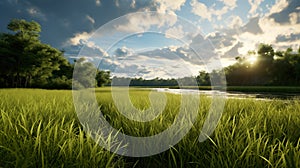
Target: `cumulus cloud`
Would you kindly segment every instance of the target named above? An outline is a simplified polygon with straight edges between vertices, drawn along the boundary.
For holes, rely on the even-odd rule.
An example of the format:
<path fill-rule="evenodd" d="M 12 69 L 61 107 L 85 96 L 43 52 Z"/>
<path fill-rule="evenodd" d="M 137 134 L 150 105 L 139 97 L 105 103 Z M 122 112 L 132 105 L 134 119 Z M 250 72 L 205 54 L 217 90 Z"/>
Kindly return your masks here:
<path fill-rule="evenodd" d="M 298 0 L 288 0 L 290 1 L 284 0 L 278 0 L 276 4 L 271 8 L 269 15 L 270 18 L 275 20 L 276 22 L 284 24 L 288 24 L 290 21 L 290 14 L 295 13 L 299 13 L 300 11 L 300 9 L 298 9 L 300 5 L 300 1 Z M 300 20 L 298 17 L 297 22 L 300 22 Z"/>
<path fill-rule="evenodd" d="M 231 9 L 233 9 L 237 7 L 237 3 L 235 2 L 238 0 L 218 0 L 224 3 L 225 5 L 226 6 L 227 6 Z"/>
<path fill-rule="evenodd" d="M 257 11 L 260 5 L 264 0 L 248 0 L 249 3 L 251 7 L 249 11 L 250 16 L 252 17 L 256 17 L 258 15 Z"/>
<path fill-rule="evenodd" d="M 203 69 L 203 65 L 199 65 L 193 64 L 182 59 L 178 60 L 179 59 L 170 59 L 160 56 L 162 57 L 153 57 L 139 54 L 131 56 L 135 59 L 126 59 L 128 58 L 123 59 L 118 62 L 119 64 L 112 72 L 113 76 L 116 75 L 116 76 L 133 77 L 142 77 L 146 79 L 151 79 L 156 77 L 163 78 L 175 78 L 179 77 L 196 75 L 198 73 L 199 69 Z"/>
<path fill-rule="evenodd" d="M 68 40 L 68 44 L 75 45 L 82 45 L 86 44 L 87 40 L 91 37 L 92 33 L 84 32 L 80 33 L 76 33 L 73 37 Z"/>
<path fill-rule="evenodd" d="M 128 48 L 124 46 L 120 48 L 117 48 L 114 53 L 115 55 L 115 56 L 119 57 L 123 57 L 130 56 L 134 53 L 133 49 Z"/>
<path fill-rule="evenodd" d="M 233 45 L 236 40 L 234 37 L 223 32 L 222 33 L 220 32 L 215 32 L 208 34 L 206 37 L 207 39 L 211 41 L 211 42 L 217 50 L 218 49 L 222 49 L 226 48 L 225 49 L 229 46 L 229 47 Z"/>
<path fill-rule="evenodd" d="M 234 19 L 234 16 L 227 21 L 228 28 L 224 29 L 219 29 L 218 32 L 211 33 L 207 35 L 207 38 L 211 40 L 212 43 L 215 47 L 215 51 L 222 56 L 223 59 L 234 59 L 234 57 L 241 55 L 246 55 L 248 51 L 256 48 L 259 43 L 264 43 L 271 44 L 276 49 L 283 49 L 289 47 L 295 49 L 299 48 L 300 40 L 300 32 L 299 11 L 300 1 L 294 0 L 287 1 L 283 0 L 278 0 L 275 4 L 265 15 L 260 17 L 258 16 L 250 18 L 248 22 L 243 25 L 239 18 Z M 253 12 L 258 10 L 255 6 L 253 8 L 254 3 L 260 3 L 257 1 L 253 0 L 248 2 L 253 4 L 251 8 Z"/>
<path fill-rule="evenodd" d="M 196 15 L 200 16 L 202 19 L 206 19 L 210 21 L 212 20 L 212 14 L 211 12 L 205 4 L 197 1 L 198 0 L 192 0 L 190 4 L 192 6 L 192 10 L 191 12 Z"/>
<path fill-rule="evenodd" d="M 86 55 L 97 57 L 106 57 L 110 55 L 103 49 L 99 46 L 97 45 L 93 42 L 90 42 L 90 41 L 86 43 L 85 48 L 82 49 L 81 54 Z"/>
<path fill-rule="evenodd" d="M 159 12 L 165 13 L 166 12 L 173 12 L 179 10 L 180 10 L 181 6 L 183 6 L 185 4 L 186 0 L 154 0 L 154 3 L 156 7 L 156 10 Z"/>
<path fill-rule="evenodd" d="M 280 12 L 289 5 L 289 2 L 286 0 L 276 0 L 276 1 L 275 5 L 272 6 L 270 10 L 271 15 L 272 14 Z"/>
<path fill-rule="evenodd" d="M 243 23 L 242 19 L 238 16 L 233 15 L 229 17 L 226 19 L 226 20 L 228 27 L 232 29 L 236 29 L 240 28 L 243 24 Z"/>
<path fill-rule="evenodd" d="M 165 34 L 166 32 L 166 36 L 167 38 L 171 38 L 173 37 L 181 39 L 182 38 L 185 36 L 185 32 L 183 31 L 183 27 L 184 26 L 180 25 L 178 26 L 174 27 L 176 26 L 170 28 L 167 30 L 166 30 Z"/>
<path fill-rule="evenodd" d="M 119 31 L 126 32 L 141 32 L 150 31 L 148 30 L 152 27 L 150 26 L 154 26 L 159 29 L 160 28 L 164 26 L 172 26 L 176 23 L 177 19 L 177 16 L 172 14 L 162 15 L 164 14 L 150 13 L 139 13 L 141 14 L 127 15 L 125 20 L 121 20 L 120 22 L 116 23 L 115 29 Z"/>
<path fill-rule="evenodd" d="M 224 4 L 224 6 L 220 9 L 216 9 L 215 5 L 209 7 L 203 3 L 196 0 L 192 0 L 189 4 L 193 7 L 192 8 L 191 12 L 196 15 L 201 17 L 203 19 L 207 19 L 208 21 L 212 21 L 212 18 L 215 17 L 219 20 L 221 20 L 223 15 L 227 13 L 237 7 L 236 0 L 218 0 Z"/>

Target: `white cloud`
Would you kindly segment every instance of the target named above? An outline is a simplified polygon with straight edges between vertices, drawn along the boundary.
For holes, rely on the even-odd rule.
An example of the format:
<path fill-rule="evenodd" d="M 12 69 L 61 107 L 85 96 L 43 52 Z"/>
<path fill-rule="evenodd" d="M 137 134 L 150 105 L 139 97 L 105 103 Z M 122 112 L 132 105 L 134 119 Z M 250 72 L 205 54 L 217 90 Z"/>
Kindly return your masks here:
<path fill-rule="evenodd" d="M 95 0 L 96 6 L 101 6 L 101 1 L 100 0 L 96 0 L 96 2 Z"/>
<path fill-rule="evenodd" d="M 224 6 L 224 7 L 219 10 L 218 10 L 211 8 L 210 11 L 212 15 L 216 16 L 218 20 L 221 20 L 223 15 L 225 14 L 229 11 L 229 7 L 228 6 Z"/>
<path fill-rule="evenodd" d="M 249 11 L 250 16 L 252 17 L 256 17 L 258 15 L 257 11 L 260 5 L 264 0 L 248 0 L 249 3 L 251 7 Z"/>
<path fill-rule="evenodd" d="M 134 53 L 133 49 L 128 48 L 124 46 L 120 48 L 118 48 L 116 49 L 114 53 L 115 53 L 115 56 L 119 57 L 123 57 L 130 56 Z"/>
<path fill-rule="evenodd" d="M 284 0 L 278 0 L 275 5 L 271 7 L 269 13 L 268 13 L 261 17 L 254 17 L 249 20 L 245 25 L 243 25 L 240 18 L 233 16 L 226 21 L 230 29 L 224 29 L 218 30 L 224 33 L 218 33 L 218 32 L 209 34 L 208 37 L 216 47 L 216 52 L 223 56 L 221 57 L 226 59 L 222 62 L 227 62 L 229 65 L 229 59 L 234 61 L 234 57 L 240 55 L 246 55 L 249 50 L 257 49 L 258 43 L 263 43 L 272 44 L 275 50 L 280 49 L 278 50 L 285 49 L 290 46 L 295 50 L 299 48 L 300 40 L 299 36 L 300 32 L 300 25 L 299 21 L 300 15 L 298 12 L 294 12 L 297 7 L 290 4 Z M 284 14 L 289 17 L 287 18 L 280 15 L 282 12 L 286 12 Z M 257 11 L 257 8 L 252 6 L 252 12 Z M 277 22 L 277 17 L 280 17 L 280 18 L 280 22 Z M 279 15 L 273 16 L 274 13 Z M 255 3 L 255 0 L 250 2 Z"/>
<path fill-rule="evenodd" d="M 196 0 L 192 0 L 190 4 L 192 6 L 192 10 L 191 12 L 196 15 L 200 16 L 202 19 L 206 19 L 210 21 L 211 21 L 212 17 L 212 15 L 207 6 L 203 3 L 199 2 Z"/>
<path fill-rule="evenodd" d="M 183 30 L 183 26 L 181 25 L 174 27 L 169 28 L 171 29 L 166 30 L 166 38 L 175 38 L 173 37 L 181 39 L 182 38 L 185 36 L 185 32 Z"/>
<path fill-rule="evenodd" d="M 172 46 L 174 45 L 168 47 L 171 52 L 176 52 L 176 50 L 180 47 L 178 46 Z"/>
<path fill-rule="evenodd" d="M 74 45 L 82 45 L 86 44 L 88 39 L 91 37 L 92 33 L 83 32 L 81 33 L 77 33 L 73 36 L 75 37 L 70 38 L 68 41 L 69 44 Z"/>
<path fill-rule="evenodd" d="M 277 13 L 281 11 L 289 5 L 289 2 L 286 0 L 276 0 L 276 1 L 275 5 L 272 6 L 270 10 L 270 14 Z"/>
<path fill-rule="evenodd" d="M 85 44 L 85 48 L 86 47 L 83 51 L 87 52 L 88 54 L 89 52 L 89 55 L 97 57 L 102 57 L 102 56 L 106 57 L 110 55 L 103 49 L 99 46 L 94 43 L 95 42 L 89 41 Z"/>
<path fill-rule="evenodd" d="M 242 19 L 238 16 L 231 15 L 233 16 L 228 17 L 227 21 L 226 21 L 229 28 L 233 29 L 237 29 L 241 27 L 243 24 L 243 23 Z"/>
<path fill-rule="evenodd" d="M 180 10 L 181 6 L 187 1 L 185 0 L 154 0 L 154 3 L 157 9 L 157 11 L 163 13 L 172 11 L 170 12 L 173 12 L 179 10 Z"/>
<path fill-rule="evenodd" d="M 237 0 L 218 0 L 224 4 L 224 6 L 220 9 L 216 9 L 215 4 L 210 7 L 209 7 L 203 3 L 196 0 L 192 0 L 189 4 L 193 7 L 192 8 L 191 12 L 194 14 L 199 16 L 203 19 L 206 19 L 211 22 L 213 17 L 217 17 L 218 20 L 221 20 L 223 15 L 227 13 L 231 10 L 232 10 L 237 6 L 236 1 Z"/>
<path fill-rule="evenodd" d="M 164 26 L 172 26 L 176 23 L 177 19 L 177 17 L 176 15 L 168 14 L 166 15 L 154 13 L 139 13 L 141 14 L 128 15 L 126 16 L 126 20 L 121 20 L 122 23 L 117 23 L 115 27 L 116 30 L 124 32 L 142 32 L 149 31 L 152 25 L 153 26 L 158 29 L 163 27 Z"/>
<path fill-rule="evenodd" d="M 137 1 L 133 0 L 132 1 L 130 5 L 131 8 L 135 8 L 136 6 L 136 2 Z"/>
<path fill-rule="evenodd" d="M 289 14 L 290 18 L 291 19 L 289 19 L 291 24 L 293 25 L 297 24 L 299 19 L 300 19 L 300 13 L 292 12 L 294 13 Z"/>
<path fill-rule="evenodd" d="M 231 9 L 235 9 L 233 8 L 237 7 L 236 1 L 238 0 L 218 0 L 222 2 L 223 2 L 225 6 L 227 6 Z"/>
<path fill-rule="evenodd" d="M 112 73 L 114 75 L 126 77 L 142 77 L 146 79 L 152 79 L 156 77 L 163 78 L 175 78 L 179 77 L 197 75 L 200 69 L 204 69 L 203 65 L 197 65 L 187 61 L 183 59 L 172 59 L 166 58 L 160 55 L 156 56 L 156 55 L 151 56 L 139 55 L 135 55 L 128 57 L 118 61 L 117 65 Z"/>
<path fill-rule="evenodd" d="M 262 29 L 264 33 L 265 38 L 269 39 L 270 42 L 274 42 L 274 38 L 275 39 L 277 35 L 282 34 L 284 35 L 292 33 L 300 33 L 300 24 L 290 25 L 292 24 L 281 24 L 274 21 L 274 19 L 265 17 L 265 18 L 260 19 L 259 24 Z"/>
<path fill-rule="evenodd" d="M 90 16 L 91 15 L 86 15 L 86 19 L 93 24 L 95 23 L 95 19 Z"/>

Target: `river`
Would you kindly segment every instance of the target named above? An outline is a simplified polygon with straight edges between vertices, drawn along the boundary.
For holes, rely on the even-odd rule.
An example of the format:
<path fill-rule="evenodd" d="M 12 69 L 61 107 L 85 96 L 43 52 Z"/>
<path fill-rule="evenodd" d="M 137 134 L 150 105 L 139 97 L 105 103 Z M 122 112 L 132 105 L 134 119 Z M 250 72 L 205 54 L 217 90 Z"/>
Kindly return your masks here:
<path fill-rule="evenodd" d="M 253 98 L 257 100 L 262 100 L 281 99 L 300 99 L 300 94 L 298 93 L 272 93 L 268 92 L 258 93 L 248 93 L 229 91 L 231 92 L 224 92 L 212 90 L 206 90 L 186 89 L 177 89 L 159 88 L 154 88 L 152 89 L 158 92 L 163 92 L 177 94 L 197 94 L 211 96 L 214 94 L 219 93 L 223 94 L 228 98 L 244 99 L 245 98 Z"/>

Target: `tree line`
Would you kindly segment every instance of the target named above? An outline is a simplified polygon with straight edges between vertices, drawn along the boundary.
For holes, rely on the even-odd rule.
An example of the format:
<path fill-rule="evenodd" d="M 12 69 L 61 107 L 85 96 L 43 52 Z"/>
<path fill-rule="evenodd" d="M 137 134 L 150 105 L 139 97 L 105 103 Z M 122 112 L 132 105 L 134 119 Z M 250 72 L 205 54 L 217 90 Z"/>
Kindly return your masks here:
<path fill-rule="evenodd" d="M 41 42 L 40 39 L 41 26 L 35 21 L 27 21 L 20 19 L 14 19 L 6 26 L 11 33 L 0 33 L 0 87 L 5 88 L 13 87 L 30 88 L 65 89 L 72 89 L 72 77 L 74 76 L 74 82 L 76 87 L 90 87 L 108 85 L 113 81 L 113 85 L 117 85 L 122 86 L 126 85 L 135 86 L 178 86 L 178 83 L 185 86 L 195 86 L 195 80 L 198 86 L 211 86 L 211 79 L 216 79 L 220 75 L 221 71 L 215 70 L 211 72 L 201 71 L 195 76 L 167 79 L 156 78 L 148 80 L 141 78 L 129 78 L 113 77 L 112 79 L 109 71 L 98 70 L 93 64 L 88 62 L 83 58 L 78 59 L 74 63 L 70 63 L 64 56 L 64 52 Z M 290 86 L 300 86 L 300 47 L 297 51 L 293 51 L 290 47 L 282 51 L 275 51 L 271 45 L 267 44 L 260 44 L 256 51 L 249 51 L 247 55 L 236 57 L 236 63 L 222 69 L 225 73 L 227 85 L 238 86 L 259 86 L 263 85 Z M 74 70 L 75 64 L 78 67 Z"/>
<path fill-rule="evenodd" d="M 300 86 L 300 47 L 297 51 L 293 51 L 292 48 L 288 48 L 282 51 L 275 51 L 271 45 L 267 44 L 260 44 L 257 49 L 257 51 L 249 51 L 247 55 L 242 57 L 240 56 L 235 58 L 237 62 L 220 70 L 213 70 L 212 72 L 200 71 L 197 76 L 184 77 L 175 79 L 163 79 L 157 78 L 149 80 L 144 79 L 140 78 L 120 78 L 114 77 L 112 81 L 116 81 L 115 84 L 120 86 L 125 85 L 121 81 L 131 80 L 130 85 L 133 86 L 178 86 L 178 82 L 183 86 L 195 86 L 195 79 L 198 86 L 211 86 L 211 79 L 217 79 L 214 84 L 217 85 L 222 81 L 221 76 L 221 72 L 225 73 L 226 80 L 226 84 L 230 86 Z"/>
<path fill-rule="evenodd" d="M 259 44 L 257 51 L 249 51 L 247 56 L 243 57 L 236 57 L 237 62 L 234 64 L 225 68 L 224 69 L 226 76 L 228 85 L 257 85 L 290 86 L 300 86 L 300 46 L 298 51 L 293 51 L 292 48 L 287 48 L 286 50 L 280 51 L 281 50 L 275 51 L 271 45 L 267 44 Z M 251 62 L 251 58 L 256 58 L 255 62 Z"/>
<path fill-rule="evenodd" d="M 0 87 L 5 88 L 13 87 L 22 88 L 32 88 L 65 89 L 72 89 L 72 81 L 74 66 L 64 56 L 64 52 L 41 42 L 40 39 L 41 26 L 35 21 L 28 21 L 20 19 L 14 19 L 6 26 L 11 33 L 0 33 Z M 95 66 L 88 63 L 86 63 L 83 58 L 77 62 L 86 68 L 92 68 L 97 74 L 93 85 L 101 86 L 109 82 L 109 72 L 97 70 Z"/>

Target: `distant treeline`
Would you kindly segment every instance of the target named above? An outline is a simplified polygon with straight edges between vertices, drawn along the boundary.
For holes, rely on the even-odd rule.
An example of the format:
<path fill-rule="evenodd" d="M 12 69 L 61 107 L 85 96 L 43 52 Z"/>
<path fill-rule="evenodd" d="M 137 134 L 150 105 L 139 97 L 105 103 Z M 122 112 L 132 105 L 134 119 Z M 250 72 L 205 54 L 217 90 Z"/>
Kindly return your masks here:
<path fill-rule="evenodd" d="M 108 83 L 108 85 L 119 86 L 137 86 L 156 87 L 166 87 L 183 86 L 196 86 L 201 84 L 203 86 L 210 86 L 210 80 L 208 75 L 207 83 L 201 83 L 204 81 L 199 80 L 199 76 L 195 77 L 191 76 L 192 77 L 174 78 L 169 79 L 157 78 L 151 79 L 135 78 L 115 77 L 114 76 L 111 80 L 111 83 Z"/>
<path fill-rule="evenodd" d="M 158 78 L 147 80 L 140 78 L 120 78 L 114 77 L 112 81 L 116 81 L 114 85 L 126 85 L 126 81 L 131 80 L 130 85 L 133 86 L 178 86 L 178 82 L 182 86 L 195 86 L 195 79 L 198 86 L 211 86 L 211 79 L 214 79 L 214 84 L 212 85 L 217 85 L 225 81 L 221 79 L 222 75 L 220 75 L 221 73 L 225 74 L 226 80 L 226 84 L 229 86 L 300 86 L 300 48 L 296 52 L 289 48 L 284 51 L 275 51 L 271 45 L 265 44 L 260 44 L 257 51 L 249 51 L 247 56 L 241 57 L 236 57 L 236 63 L 230 66 L 226 67 L 219 71 L 215 70 L 211 72 L 202 71 L 196 76 L 187 77 L 175 79 L 162 79 Z"/>
<path fill-rule="evenodd" d="M 249 51 L 246 56 L 240 56 L 236 57 L 236 63 L 230 66 L 224 68 L 220 71 L 215 70 L 211 72 L 200 71 L 198 75 L 189 77 L 166 79 L 157 78 L 148 80 L 141 78 L 127 78 L 113 77 L 112 79 L 109 71 L 98 70 L 93 64 L 86 61 L 82 58 L 71 64 L 64 56 L 64 52 L 50 46 L 41 42 L 39 38 L 41 28 L 38 23 L 33 21 L 29 22 L 24 20 L 14 19 L 6 27 L 13 33 L 0 33 L 0 87 L 5 88 L 14 87 L 29 88 L 68 89 L 72 89 L 72 83 L 73 75 L 75 76 L 74 81 L 76 87 L 90 87 L 108 85 L 112 84 L 119 86 L 166 86 L 203 86 L 210 86 L 212 78 L 214 82 L 213 85 L 224 84 L 225 79 L 219 79 L 221 72 L 226 75 L 226 83 L 230 86 L 300 86 L 300 47 L 297 52 L 289 48 L 283 51 L 275 51 L 271 45 L 265 44 L 260 44 L 257 51 Z M 75 65 L 79 68 L 74 72 Z"/>

